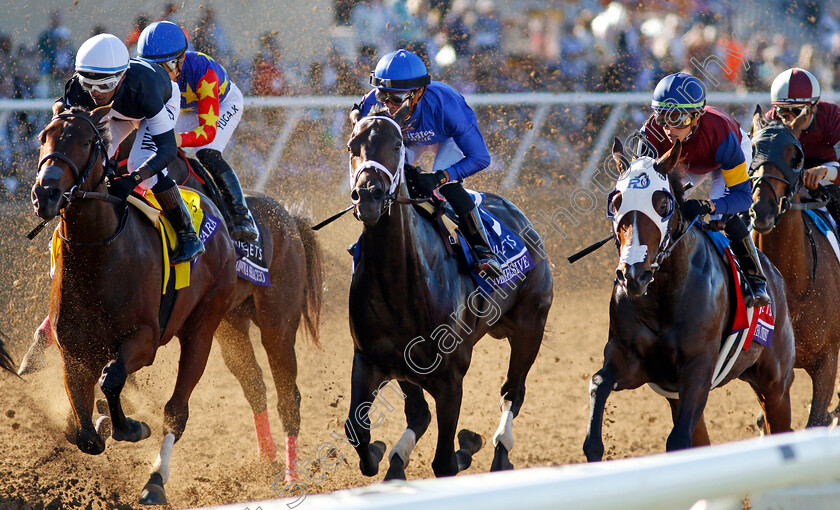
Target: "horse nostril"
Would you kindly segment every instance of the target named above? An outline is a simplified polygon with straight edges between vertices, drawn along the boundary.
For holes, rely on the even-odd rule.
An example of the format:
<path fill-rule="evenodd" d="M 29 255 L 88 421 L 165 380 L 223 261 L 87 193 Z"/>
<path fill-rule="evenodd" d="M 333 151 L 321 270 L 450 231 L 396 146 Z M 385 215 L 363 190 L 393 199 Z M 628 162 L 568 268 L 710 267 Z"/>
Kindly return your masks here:
<path fill-rule="evenodd" d="M 354 204 L 357 204 L 360 200 L 360 195 L 358 189 L 358 188 L 352 190 L 351 195 L 351 199 Z"/>
<path fill-rule="evenodd" d="M 48 199 L 51 201 L 56 201 L 60 199 L 62 194 L 62 191 L 58 188 L 51 188 L 49 191 L 48 195 Z"/>
<path fill-rule="evenodd" d="M 616 279 L 622 282 L 625 280 L 625 276 L 623 271 L 620 269 L 616 269 Z"/>

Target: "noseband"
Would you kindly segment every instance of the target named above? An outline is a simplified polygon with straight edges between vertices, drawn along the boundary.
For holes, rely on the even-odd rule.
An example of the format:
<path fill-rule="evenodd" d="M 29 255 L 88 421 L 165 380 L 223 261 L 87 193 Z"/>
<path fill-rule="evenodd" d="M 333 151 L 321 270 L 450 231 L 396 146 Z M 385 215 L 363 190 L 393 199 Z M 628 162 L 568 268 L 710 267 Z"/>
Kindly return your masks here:
<path fill-rule="evenodd" d="M 353 169 L 351 160 L 350 164 L 350 170 L 353 174 L 351 185 L 354 185 L 361 173 L 367 169 L 372 169 L 376 171 L 378 176 L 381 178 L 383 174 L 389 178 L 390 185 L 389 190 L 385 198 L 385 208 L 389 207 L 392 202 L 399 201 L 396 193 L 399 185 L 404 179 L 404 169 L 406 157 L 406 152 L 402 129 L 394 119 L 386 116 L 371 116 L 364 119 L 372 119 L 386 120 L 395 126 L 400 137 L 400 151 L 399 162 L 396 170 L 393 174 L 389 169 L 379 162 L 372 160 L 365 161 L 355 169 Z"/>
<path fill-rule="evenodd" d="M 61 160 L 69 166 L 76 180 L 73 187 L 63 194 L 68 206 L 76 199 L 93 199 L 100 200 L 124 206 L 117 231 L 109 238 L 101 241 L 85 242 L 73 241 L 67 238 L 58 230 L 58 234 L 61 240 L 69 245 L 83 246 L 96 245 L 108 245 L 120 235 L 125 227 L 127 219 L 127 203 L 107 193 L 84 191 L 79 188 L 88 178 L 92 169 L 100 159 L 105 169 L 99 181 L 94 187 L 98 187 L 108 175 L 107 166 L 107 157 L 101 155 L 105 149 L 104 141 L 98 128 L 88 116 L 75 113 L 63 113 L 53 117 L 51 121 L 61 120 L 80 119 L 87 123 L 93 131 L 95 136 L 92 152 L 83 171 L 79 171 L 78 167 L 68 156 L 63 153 L 55 151 L 49 153 L 42 157 L 38 165 L 39 171 L 48 160 L 55 159 Z M 37 228 L 30 233 L 33 238 L 41 228 Z M 41 224 L 46 226 L 47 219 Z"/>

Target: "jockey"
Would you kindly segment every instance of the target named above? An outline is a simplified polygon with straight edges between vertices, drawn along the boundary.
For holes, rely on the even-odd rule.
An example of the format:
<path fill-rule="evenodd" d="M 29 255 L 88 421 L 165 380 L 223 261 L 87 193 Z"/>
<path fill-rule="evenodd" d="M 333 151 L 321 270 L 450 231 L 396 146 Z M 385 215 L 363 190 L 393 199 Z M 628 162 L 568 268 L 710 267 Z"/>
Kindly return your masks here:
<path fill-rule="evenodd" d="M 177 148 L 174 132 L 175 123 L 178 115 L 178 88 L 161 68 L 143 61 L 129 58 L 129 53 L 123 42 L 111 34 L 100 34 L 85 41 L 79 49 L 75 63 L 75 75 L 66 83 L 64 97 L 59 99 L 67 107 L 80 106 L 91 110 L 97 107 L 110 104 L 112 109 L 105 118 L 110 129 L 111 137 L 109 157 L 113 157 L 121 141 L 136 128 L 139 132 L 128 158 L 128 175 L 110 180 L 109 186 L 111 194 L 124 200 L 137 185 L 145 190 L 151 189 L 177 234 L 179 246 L 170 259 L 173 264 L 189 261 L 204 253 L 205 249 L 194 229 L 186 206 L 174 181 L 167 174 L 166 167 L 175 158 Z"/>
<path fill-rule="evenodd" d="M 688 218 L 706 214 L 713 214 L 725 217 L 725 232 L 732 242 L 732 247 L 745 273 L 753 296 L 744 296 L 748 306 L 763 306 L 771 303 L 766 288 L 766 278 L 761 267 L 757 251 L 746 225 L 738 214 L 748 210 L 752 202 L 750 181 L 747 173 L 752 157 L 751 143 L 748 136 L 731 116 L 718 108 L 707 106 L 705 88 L 700 80 L 686 73 L 677 73 L 666 76 L 656 86 L 651 104 L 654 112 L 644 125 L 641 131 L 659 155 L 669 151 L 677 139 L 682 140 L 682 150 L 678 164 L 685 172 L 687 178 L 696 184 L 708 177 L 712 178 L 710 200 L 687 199 L 683 211 Z"/>
<path fill-rule="evenodd" d="M 179 84 L 181 115 L 177 118 L 175 138 L 179 147 L 195 147 L 198 160 L 211 172 L 231 215 L 231 238 L 242 241 L 254 241 L 258 236 L 258 231 L 248 208 L 238 177 L 221 155 L 243 115 L 244 103 L 242 94 L 236 85 L 232 83 L 223 67 L 207 55 L 187 50 L 188 42 L 181 28 L 168 21 L 159 21 L 151 24 L 144 29 L 138 41 L 139 59 L 160 64 L 168 73 L 170 78 Z"/>
<path fill-rule="evenodd" d="M 448 201 L 459 218 L 465 236 L 472 246 L 476 257 L 476 272 L 484 272 L 491 278 L 502 276 L 502 270 L 491 249 L 487 234 L 479 215 L 478 209 L 470 195 L 463 189 L 462 180 L 487 167 L 490 162 L 490 155 L 477 124 L 475 114 L 460 94 L 442 82 L 432 81 L 421 58 L 411 52 L 401 49 L 383 56 L 370 76 L 370 84 L 375 88 L 364 96 L 360 105 L 355 106 L 365 116 L 376 104 L 384 104 L 392 115 L 406 103 L 410 109 L 410 118 L 405 125 L 410 126 L 404 135 L 406 142 L 406 166 L 410 168 L 426 151 L 435 154 L 433 171 L 425 172 L 416 167 L 414 179 L 419 192 L 424 196 L 430 196 L 436 189 Z"/>
<path fill-rule="evenodd" d="M 765 115 L 770 119 L 779 120 L 792 129 L 795 135 L 800 141 L 804 154 L 804 164 L 803 179 L 806 187 L 814 189 L 821 179 L 836 184 L 840 184 L 838 156 L 840 149 L 840 107 L 833 103 L 820 100 L 820 86 L 815 77 L 808 71 L 800 68 L 792 68 L 783 72 L 774 79 L 771 88 L 771 99 L 772 109 Z M 793 129 L 793 122 L 798 119 L 797 125 L 806 127 Z"/>

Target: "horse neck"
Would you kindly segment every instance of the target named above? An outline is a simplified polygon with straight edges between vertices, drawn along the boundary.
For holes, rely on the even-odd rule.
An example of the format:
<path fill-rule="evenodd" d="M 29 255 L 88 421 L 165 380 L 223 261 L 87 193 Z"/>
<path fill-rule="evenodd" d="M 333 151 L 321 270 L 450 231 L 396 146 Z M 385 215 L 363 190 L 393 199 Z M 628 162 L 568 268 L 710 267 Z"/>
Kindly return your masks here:
<path fill-rule="evenodd" d="M 367 255 L 362 257 L 361 263 L 366 274 L 370 275 L 378 281 L 383 292 L 391 292 L 397 294 L 404 299 L 408 290 L 414 295 L 414 287 L 424 285 L 425 265 L 424 249 L 427 244 L 421 237 L 418 213 L 411 207 L 394 203 L 383 215 L 376 224 L 370 227 L 365 227 L 362 242 L 363 253 Z"/>
<path fill-rule="evenodd" d="M 756 234 L 756 245 L 777 267 L 785 280 L 789 296 L 802 296 L 809 291 L 813 282 L 810 277 L 814 263 L 811 248 L 811 244 L 808 240 L 803 216 L 804 212 L 792 210 L 782 215 L 773 230 L 766 234 Z"/>

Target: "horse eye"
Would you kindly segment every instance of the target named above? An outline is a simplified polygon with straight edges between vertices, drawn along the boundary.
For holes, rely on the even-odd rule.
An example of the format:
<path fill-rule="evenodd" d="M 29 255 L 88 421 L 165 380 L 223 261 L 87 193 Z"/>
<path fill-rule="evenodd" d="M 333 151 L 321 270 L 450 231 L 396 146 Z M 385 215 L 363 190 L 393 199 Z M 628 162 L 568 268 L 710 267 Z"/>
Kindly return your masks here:
<path fill-rule="evenodd" d="M 666 193 L 662 191 L 653 192 L 652 201 L 654 208 L 659 215 L 664 218 L 669 215 L 671 207 L 670 202 Z"/>
<path fill-rule="evenodd" d="M 612 199 L 610 203 L 610 213 L 614 215 L 620 209 L 622 201 L 622 194 L 619 192 L 617 192 Z"/>

